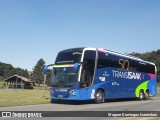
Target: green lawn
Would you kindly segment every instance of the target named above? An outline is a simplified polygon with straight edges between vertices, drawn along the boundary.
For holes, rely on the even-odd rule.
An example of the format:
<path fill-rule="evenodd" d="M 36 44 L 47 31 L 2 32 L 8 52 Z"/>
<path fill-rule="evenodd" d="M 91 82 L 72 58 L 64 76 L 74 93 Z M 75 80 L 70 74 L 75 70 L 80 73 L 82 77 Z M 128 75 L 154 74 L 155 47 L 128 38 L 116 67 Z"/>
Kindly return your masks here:
<path fill-rule="evenodd" d="M 156 117 L 158 118 L 154 118 L 152 119 L 152 118 L 148 120 L 159 120 L 160 120 L 160 117 Z"/>
<path fill-rule="evenodd" d="M 29 105 L 38 104 L 42 104 L 49 103 L 50 101 L 50 93 L 49 89 L 45 90 L 43 89 L 45 88 L 44 85 L 40 84 L 42 85 L 39 87 L 34 87 L 33 91 L 31 88 L 30 90 L 26 89 L 4 89 L 3 83 L 4 82 L 0 81 L 0 107 L 15 106 Z"/>
<path fill-rule="evenodd" d="M 0 89 L 0 107 L 15 106 L 29 105 L 38 104 L 42 104 L 49 103 L 50 101 L 50 97 L 49 90 L 39 90 L 35 89 L 31 90 L 20 89 L 14 90 L 16 89 Z"/>
<path fill-rule="evenodd" d="M 44 90 L 44 85 L 42 85 L 39 87 L 34 87 L 34 89 L 32 90 L 20 89 L 14 90 L 16 89 L 1 89 L 5 87 L 3 87 L 3 82 L 0 82 L 0 107 L 15 106 L 30 105 L 37 104 L 41 104 L 50 103 L 50 93 L 49 89 L 45 90 L 45 93 Z M 157 90 L 157 96 L 160 97 L 160 88 L 158 89 Z"/>

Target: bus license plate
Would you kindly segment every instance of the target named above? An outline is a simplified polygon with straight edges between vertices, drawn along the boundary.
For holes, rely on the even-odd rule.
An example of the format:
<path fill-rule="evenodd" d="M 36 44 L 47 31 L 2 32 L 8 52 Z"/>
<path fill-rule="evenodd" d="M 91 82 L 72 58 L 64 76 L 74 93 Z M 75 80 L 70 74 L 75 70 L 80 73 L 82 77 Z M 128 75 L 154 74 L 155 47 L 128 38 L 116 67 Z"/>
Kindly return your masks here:
<path fill-rule="evenodd" d="M 58 98 L 63 98 L 63 95 L 58 95 Z"/>

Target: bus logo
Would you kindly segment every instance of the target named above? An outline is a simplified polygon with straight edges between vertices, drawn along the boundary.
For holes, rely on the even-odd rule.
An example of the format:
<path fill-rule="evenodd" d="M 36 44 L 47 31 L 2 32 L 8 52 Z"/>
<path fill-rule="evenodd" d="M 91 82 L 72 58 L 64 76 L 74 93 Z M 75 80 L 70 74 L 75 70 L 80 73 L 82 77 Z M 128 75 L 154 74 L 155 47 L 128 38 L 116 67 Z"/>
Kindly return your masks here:
<path fill-rule="evenodd" d="M 102 81 L 105 81 L 105 77 L 100 77 L 98 78 Z"/>
<path fill-rule="evenodd" d="M 141 80 L 141 73 L 133 72 L 127 72 L 129 71 L 125 72 L 121 71 L 112 70 L 113 74 L 113 77 L 118 78 L 123 78 L 130 79 Z"/>

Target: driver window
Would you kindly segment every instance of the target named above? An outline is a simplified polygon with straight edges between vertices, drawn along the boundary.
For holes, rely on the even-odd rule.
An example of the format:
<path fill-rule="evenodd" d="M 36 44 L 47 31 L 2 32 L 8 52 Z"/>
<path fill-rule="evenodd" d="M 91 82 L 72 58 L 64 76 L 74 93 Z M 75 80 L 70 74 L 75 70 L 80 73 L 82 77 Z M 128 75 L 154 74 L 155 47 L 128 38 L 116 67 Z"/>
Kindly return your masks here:
<path fill-rule="evenodd" d="M 81 77 L 81 81 L 80 86 L 82 88 L 88 87 L 92 84 L 93 78 L 94 73 L 95 65 L 96 51 L 88 51 L 90 50 L 86 51 L 85 50 L 83 62 L 84 63 L 82 67 Z"/>

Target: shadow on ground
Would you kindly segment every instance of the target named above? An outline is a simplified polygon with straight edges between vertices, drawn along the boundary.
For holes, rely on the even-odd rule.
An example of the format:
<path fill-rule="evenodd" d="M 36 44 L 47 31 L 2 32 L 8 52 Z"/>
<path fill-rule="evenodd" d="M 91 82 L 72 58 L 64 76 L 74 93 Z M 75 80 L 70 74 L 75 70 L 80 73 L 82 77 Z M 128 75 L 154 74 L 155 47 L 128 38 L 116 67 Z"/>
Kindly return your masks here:
<path fill-rule="evenodd" d="M 90 100 L 76 101 L 61 100 L 51 100 L 51 103 L 54 104 L 64 104 L 75 105 L 79 105 L 92 104 L 96 104 L 94 100 Z M 109 99 L 105 100 L 105 103 L 109 103 L 120 102 L 135 101 L 141 101 L 139 99 L 135 98 L 122 98 L 124 99 L 120 98 L 122 99 Z M 149 98 L 149 100 L 152 100 L 152 98 Z"/>

